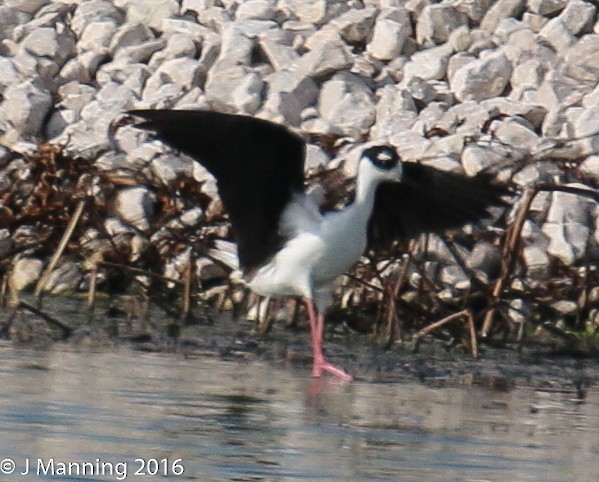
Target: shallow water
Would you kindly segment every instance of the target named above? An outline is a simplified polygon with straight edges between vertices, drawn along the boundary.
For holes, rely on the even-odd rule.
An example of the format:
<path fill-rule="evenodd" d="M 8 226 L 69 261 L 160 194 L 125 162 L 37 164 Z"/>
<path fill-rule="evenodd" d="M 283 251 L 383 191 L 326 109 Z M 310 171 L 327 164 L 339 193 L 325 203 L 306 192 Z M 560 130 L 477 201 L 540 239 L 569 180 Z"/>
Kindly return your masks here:
<path fill-rule="evenodd" d="M 10 458 L 16 463 L 15 472 L 2 480 L 159 480 L 167 475 L 178 480 L 388 480 L 411 481 L 598 481 L 599 473 L 599 392 L 591 389 L 583 401 L 576 400 L 571 393 L 540 391 L 520 386 L 506 393 L 477 387 L 435 388 L 413 383 L 382 384 L 361 382 L 347 384 L 309 379 L 309 370 L 299 372 L 259 362 L 224 361 L 212 357 L 186 359 L 175 354 L 148 354 L 122 349 L 93 353 L 62 349 L 39 352 L 16 349 L 7 344 L 0 346 L 0 460 Z M 71 475 L 51 475 L 50 459 L 54 461 L 54 474 L 71 461 Z M 142 466 L 146 474 L 158 471 L 157 475 L 134 475 Z M 29 461 L 29 474 L 17 475 L 25 470 Z"/>

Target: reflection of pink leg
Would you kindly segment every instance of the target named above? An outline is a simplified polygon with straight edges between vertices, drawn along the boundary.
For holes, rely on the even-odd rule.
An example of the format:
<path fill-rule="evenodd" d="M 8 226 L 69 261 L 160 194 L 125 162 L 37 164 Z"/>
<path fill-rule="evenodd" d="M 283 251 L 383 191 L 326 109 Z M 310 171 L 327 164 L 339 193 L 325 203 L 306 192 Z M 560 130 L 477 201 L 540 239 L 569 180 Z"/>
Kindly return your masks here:
<path fill-rule="evenodd" d="M 327 362 L 324 356 L 322 348 L 324 332 L 324 315 L 316 312 L 312 299 L 305 299 L 306 303 L 311 331 L 311 338 L 314 358 L 312 376 L 315 377 L 320 377 L 324 371 L 336 376 L 345 381 L 352 381 L 352 376 Z"/>

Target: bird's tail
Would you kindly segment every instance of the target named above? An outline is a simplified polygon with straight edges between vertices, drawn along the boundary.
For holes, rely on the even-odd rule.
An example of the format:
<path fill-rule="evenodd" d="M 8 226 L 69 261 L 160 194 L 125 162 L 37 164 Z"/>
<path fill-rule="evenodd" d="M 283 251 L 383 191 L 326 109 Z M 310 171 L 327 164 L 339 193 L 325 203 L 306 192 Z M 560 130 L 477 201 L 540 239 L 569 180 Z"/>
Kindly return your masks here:
<path fill-rule="evenodd" d="M 224 240 L 216 239 L 214 242 L 214 247 L 208 250 L 209 256 L 227 266 L 234 271 L 239 271 L 240 269 L 237 247 L 237 244 Z"/>

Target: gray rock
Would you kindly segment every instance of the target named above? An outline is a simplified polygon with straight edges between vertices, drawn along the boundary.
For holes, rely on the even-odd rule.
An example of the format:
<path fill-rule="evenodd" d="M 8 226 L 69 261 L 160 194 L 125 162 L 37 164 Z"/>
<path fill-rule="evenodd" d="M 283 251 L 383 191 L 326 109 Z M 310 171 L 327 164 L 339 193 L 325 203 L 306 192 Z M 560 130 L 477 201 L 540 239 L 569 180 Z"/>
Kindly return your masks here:
<path fill-rule="evenodd" d="M 368 132 L 375 119 L 375 105 L 371 89 L 358 77 L 346 72 L 341 72 L 334 75 L 331 79 L 324 83 L 319 95 L 318 107 L 322 117 L 333 125 L 339 134 L 357 137 Z"/>
<path fill-rule="evenodd" d="M 151 96 L 154 93 L 164 84 L 171 83 L 177 85 L 183 90 L 187 91 L 196 86 L 204 86 L 205 74 L 203 67 L 199 61 L 191 58 L 182 57 L 168 60 L 161 64 L 151 76 L 146 81 L 143 97 Z"/>
<path fill-rule="evenodd" d="M 213 69 L 208 74 L 205 89 L 208 100 L 223 108 L 232 107 L 240 112 L 246 112 L 252 114 L 258 111 L 262 103 L 262 92 L 264 84 L 261 78 L 255 73 L 242 66 L 237 66 L 226 69 Z"/>
<path fill-rule="evenodd" d="M 108 50 L 89 50 L 78 55 L 65 63 L 58 75 L 59 83 L 62 84 L 72 81 L 76 81 L 84 83 L 92 83 L 95 78 L 95 75 L 99 66 L 105 61 L 108 56 Z"/>
<path fill-rule="evenodd" d="M 343 40 L 350 44 L 361 44 L 365 42 L 371 33 L 377 13 L 377 9 L 373 6 L 369 6 L 359 9 L 353 8 L 332 20 L 329 24 L 333 29 L 339 33 Z"/>
<path fill-rule="evenodd" d="M 73 34 L 60 23 L 54 28 L 46 27 L 35 29 L 24 38 L 21 44 L 25 49 L 34 55 L 42 57 L 47 57 L 54 60 L 58 65 L 62 65 L 75 51 L 75 40 Z"/>
<path fill-rule="evenodd" d="M 84 29 L 77 43 L 77 49 L 81 51 L 86 50 L 97 51 L 109 47 L 113 36 L 117 30 L 117 22 L 113 19 L 94 21 L 88 24 Z"/>
<path fill-rule="evenodd" d="M 533 32 L 538 33 L 547 22 L 548 20 L 546 17 L 528 12 L 525 12 L 522 18 L 523 21 L 529 25 Z"/>
<path fill-rule="evenodd" d="M 295 50 L 291 44 L 293 39 L 289 32 L 282 30 L 270 30 L 263 33 L 259 36 L 259 46 L 266 56 L 269 62 L 276 71 L 287 69 L 294 64 L 299 57 Z"/>
<path fill-rule="evenodd" d="M 14 264 L 9 277 L 9 286 L 14 293 L 20 292 L 37 281 L 40 277 L 43 267 L 43 263 L 41 260 L 33 258 L 19 258 Z"/>
<path fill-rule="evenodd" d="M 302 75 L 296 71 L 287 71 L 284 70 L 274 73 L 266 78 L 268 86 L 268 95 L 263 107 L 264 112 L 268 113 L 268 117 L 275 118 L 280 117 L 291 125 L 298 126 L 301 120 L 300 115 L 301 111 L 315 102 L 318 96 L 318 87 L 313 79 Z"/>
<path fill-rule="evenodd" d="M 118 49 L 114 57 L 117 62 L 122 59 L 132 63 L 145 63 L 157 52 L 161 51 L 165 46 L 167 42 L 163 39 L 158 39 L 156 40 L 151 40 L 138 45 L 134 45 Z"/>
<path fill-rule="evenodd" d="M 443 284 L 462 290 L 466 290 L 470 288 L 471 284 L 469 277 L 465 273 L 462 268 L 457 265 L 451 265 L 442 267 L 439 275 L 439 279 Z"/>
<path fill-rule="evenodd" d="M 163 34 L 168 37 L 174 34 L 182 34 L 189 37 L 199 43 L 203 42 L 210 38 L 217 38 L 220 44 L 220 36 L 206 26 L 201 24 L 178 18 L 167 18 L 162 21 L 160 29 Z"/>
<path fill-rule="evenodd" d="M 454 6 L 457 10 L 466 14 L 470 20 L 477 23 L 481 23 L 480 22 L 493 4 L 493 0 L 479 0 L 475 1 L 469 0 L 457 0 L 454 2 Z"/>
<path fill-rule="evenodd" d="M 247 20 L 251 19 L 256 20 L 272 20 L 274 16 L 274 0 L 247 0 L 247 1 L 240 3 L 235 13 L 236 18 L 239 20 Z"/>
<path fill-rule="evenodd" d="M 8 39 L 12 37 L 15 28 L 26 23 L 30 18 L 30 14 L 25 13 L 4 5 L 0 5 L 0 39 Z"/>
<path fill-rule="evenodd" d="M 79 268 L 78 263 L 71 261 L 63 261 L 60 266 L 52 271 L 47 279 L 44 287 L 44 291 L 55 295 L 74 290 L 79 286 L 83 278 L 83 274 Z"/>
<path fill-rule="evenodd" d="M 539 35 L 559 53 L 565 52 L 570 47 L 577 43 L 577 39 L 569 30 L 560 18 L 555 18 L 548 21 L 539 32 Z"/>
<path fill-rule="evenodd" d="M 300 58 L 297 62 L 295 67 L 302 76 L 308 76 L 316 78 L 330 75 L 337 71 L 349 68 L 352 64 L 352 58 L 347 48 L 338 33 L 328 29 L 325 36 L 320 34 L 318 42 L 311 42 L 310 45 L 311 50 Z"/>
<path fill-rule="evenodd" d="M 576 113 L 573 123 L 572 121 L 573 137 L 580 138 L 599 134 L 599 106 L 592 106 L 592 107 L 581 109 L 576 109 Z"/>
<path fill-rule="evenodd" d="M 112 2 L 105 0 L 90 0 L 85 2 L 79 3 L 73 15 L 71 22 L 71 28 L 78 38 L 81 37 L 82 34 L 87 25 L 95 21 L 112 19 L 118 24 L 122 23 L 124 19 L 122 13 L 114 6 Z"/>
<path fill-rule="evenodd" d="M 489 278 L 495 278 L 499 272 L 502 257 L 500 248 L 487 242 L 481 241 L 476 244 L 466 260 L 466 264 L 468 268 L 482 271 Z"/>
<path fill-rule="evenodd" d="M 144 87 L 147 79 L 150 75 L 150 71 L 145 64 L 133 64 L 126 61 L 126 59 L 122 59 L 117 62 L 112 62 L 102 65 L 98 70 L 96 76 L 96 80 L 99 85 L 103 85 L 114 82 L 121 84 L 129 89 L 137 96 L 141 96 Z"/>
<path fill-rule="evenodd" d="M 541 140 L 535 132 L 533 126 L 529 124 L 522 119 L 517 118 L 513 118 L 509 120 L 498 122 L 497 126 L 493 125 L 494 123 L 490 126 L 496 138 L 505 145 L 532 151 L 538 148 Z"/>
<path fill-rule="evenodd" d="M 532 13 L 534 13 L 545 16 L 558 12 L 564 8 L 568 2 L 568 0 L 527 0 L 528 8 Z"/>
<path fill-rule="evenodd" d="M 543 233 L 549 238 L 550 242 L 547 250 L 550 255 L 560 259 L 565 265 L 570 265 L 579 260 L 585 255 L 590 231 L 588 226 L 591 215 L 591 210 L 596 204 L 587 198 L 564 192 L 551 192 L 551 204 L 546 221 L 542 228 Z"/>
<path fill-rule="evenodd" d="M 179 2 L 176 0 L 144 0 L 143 2 L 135 1 L 128 1 L 126 9 L 127 21 L 134 24 L 142 24 L 154 28 L 159 29 L 163 20 L 171 17 L 179 13 Z"/>
<path fill-rule="evenodd" d="M 453 5 L 449 4 L 441 3 L 426 6 L 418 17 L 416 28 L 416 38 L 419 45 L 424 45 L 429 46 L 447 41 L 451 32 L 457 28 L 468 24 L 468 18 L 466 14 L 456 9 Z"/>
<path fill-rule="evenodd" d="M 513 323 L 522 324 L 526 324 L 531 319 L 532 315 L 532 311 L 530 307 L 524 300 L 518 298 L 510 301 L 509 306 L 508 312 L 508 316 Z"/>
<path fill-rule="evenodd" d="M 517 17 L 522 14 L 525 8 L 526 0 L 498 0 L 490 7 L 484 16 L 480 24 L 481 28 L 489 33 L 492 33 L 502 19 L 512 17 Z"/>
<path fill-rule="evenodd" d="M 331 18 L 337 17 L 344 11 L 348 9 L 347 3 L 337 0 L 279 0 L 277 3 L 277 10 L 281 11 L 287 16 L 293 16 L 302 21 L 317 24 L 323 24 Z"/>
<path fill-rule="evenodd" d="M 590 34 L 584 36 L 574 45 L 566 51 L 564 57 L 565 69 L 565 73 L 572 78 L 590 84 L 593 88 L 599 80 L 599 34 Z"/>
<path fill-rule="evenodd" d="M 599 155 L 591 155 L 586 158 L 578 167 L 579 171 L 584 178 L 592 180 L 595 183 L 599 183 Z"/>
<path fill-rule="evenodd" d="M 451 90 L 460 101 L 469 100 L 481 100 L 486 99 L 500 95 L 506 87 L 510 79 L 512 72 L 512 68 L 511 64 L 503 52 L 499 51 L 488 55 L 481 59 L 469 63 L 458 69 L 450 79 Z"/>
<path fill-rule="evenodd" d="M 3 92 L 7 85 L 16 84 L 24 80 L 18 71 L 12 59 L 5 57 L 0 57 L 0 93 Z"/>
<path fill-rule="evenodd" d="M 115 214 L 122 220 L 134 226 L 141 231 L 145 231 L 149 230 L 150 226 L 149 222 L 154 213 L 154 209 L 155 198 L 154 194 L 145 187 L 133 187 L 120 190 L 117 194 L 114 205 Z"/>
<path fill-rule="evenodd" d="M 10 255 L 13 249 L 14 243 L 12 239 L 10 231 L 7 229 L 0 229 L 0 259 L 3 259 Z"/>
<path fill-rule="evenodd" d="M 569 0 L 564 9 L 557 18 L 559 18 L 572 34 L 577 35 L 585 31 L 589 31 L 596 14 L 596 6 L 587 1 L 581 0 Z"/>
<path fill-rule="evenodd" d="M 323 167 L 327 165 L 329 161 L 329 156 L 318 146 L 314 144 L 308 143 L 306 147 L 306 156 L 305 167 L 307 170 L 312 169 Z"/>
<path fill-rule="evenodd" d="M 383 60 L 390 60 L 398 56 L 401 52 L 411 32 L 411 28 L 408 24 L 402 23 L 392 18 L 378 18 L 375 24 L 371 41 L 367 44 L 367 52 L 376 59 Z"/>
<path fill-rule="evenodd" d="M 496 166 L 505 160 L 507 152 L 500 147 L 491 146 L 486 143 L 479 144 L 468 144 L 464 149 L 461 156 L 461 163 L 466 175 L 472 176 L 492 166 Z"/>
<path fill-rule="evenodd" d="M 5 4 L 9 7 L 17 11 L 29 14 L 33 14 L 37 12 L 49 1 L 47 0 L 5 0 Z"/>
<path fill-rule="evenodd" d="M 45 117 L 52 105 L 52 98 L 50 93 L 36 80 L 29 80 L 21 83 L 9 85 L 4 91 L 3 96 L 3 101 L 0 105 L 0 112 L 22 136 L 26 137 L 39 135 Z"/>
<path fill-rule="evenodd" d="M 112 54 L 116 53 L 121 49 L 128 47 L 135 46 L 154 40 L 155 38 L 151 30 L 146 25 L 140 24 L 135 24 L 127 23 L 118 28 L 112 37 L 109 45 L 109 49 Z"/>

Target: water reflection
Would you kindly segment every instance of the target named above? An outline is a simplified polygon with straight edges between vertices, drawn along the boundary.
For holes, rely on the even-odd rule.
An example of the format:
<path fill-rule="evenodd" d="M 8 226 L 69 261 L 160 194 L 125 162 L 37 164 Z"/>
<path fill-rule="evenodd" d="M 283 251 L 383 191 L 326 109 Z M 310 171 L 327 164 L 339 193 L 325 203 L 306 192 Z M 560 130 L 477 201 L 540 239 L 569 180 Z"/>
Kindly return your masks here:
<path fill-rule="evenodd" d="M 357 382 L 345 385 L 307 378 L 308 372 L 278 369 L 265 364 L 229 362 L 208 358 L 186 360 L 175 355 L 140 354 L 124 350 L 99 354 L 56 349 L 45 353 L 20 351 L 8 345 L 0 347 L 0 459 L 11 457 L 22 471 L 25 460 L 92 461 L 127 462 L 131 470 L 140 466 L 134 459 L 183 460 L 185 480 L 373 480 L 430 481 L 598 481 L 599 472 L 599 395 L 592 390 L 583 404 L 572 398 L 572 394 L 520 388 L 507 392 L 495 392 L 474 387 L 437 389 L 417 384 L 381 384 Z M 115 474 L 56 478 L 51 480 L 117 480 Z M 5 480 L 46 480 L 48 476 L 26 475 Z M 165 475 L 135 477 L 140 480 L 154 480 Z"/>

